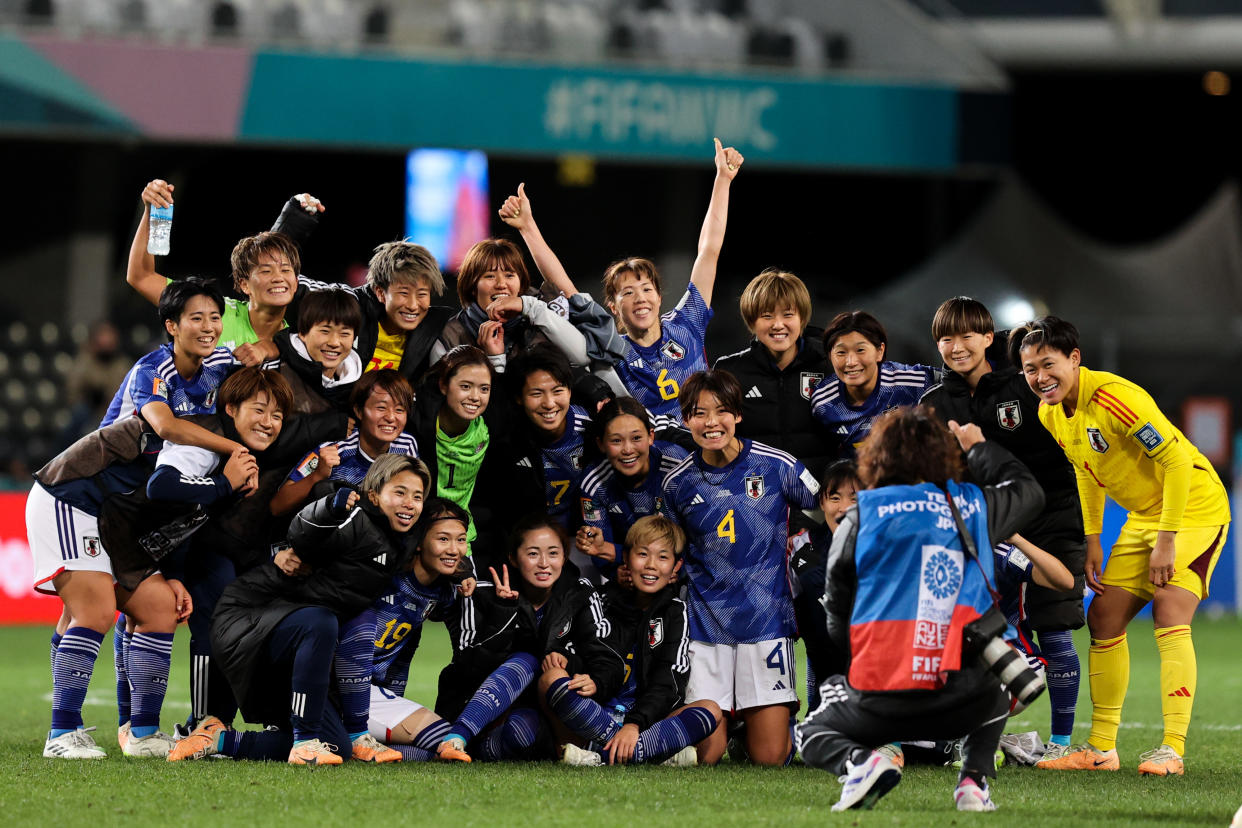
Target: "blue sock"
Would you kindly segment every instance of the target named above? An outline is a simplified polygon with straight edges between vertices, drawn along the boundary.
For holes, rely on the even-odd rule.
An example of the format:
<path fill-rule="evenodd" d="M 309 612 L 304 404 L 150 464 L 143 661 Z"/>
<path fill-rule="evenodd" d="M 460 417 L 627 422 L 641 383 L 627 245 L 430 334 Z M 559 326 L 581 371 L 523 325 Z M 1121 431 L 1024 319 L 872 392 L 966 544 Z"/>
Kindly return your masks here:
<path fill-rule="evenodd" d="M 428 725 L 413 738 L 412 747 L 426 751 L 434 755 L 439 745 L 449 733 L 451 727 L 449 721 L 439 719 Z"/>
<path fill-rule="evenodd" d="M 620 727 L 604 708 L 592 699 L 580 695 L 569 687 L 570 677 L 563 677 L 553 682 L 546 692 L 546 698 L 549 706 L 564 725 L 576 734 L 588 740 L 603 743 L 608 741 Z"/>
<path fill-rule="evenodd" d="M 1073 728 L 1080 683 L 1080 660 L 1074 647 L 1071 631 L 1038 632 L 1040 648 L 1047 663 L 1046 676 L 1051 712 L 1051 742 L 1068 745 Z"/>
<path fill-rule="evenodd" d="M 376 617 L 374 612 L 367 610 L 341 625 L 333 667 L 336 678 L 336 688 L 339 698 L 342 721 L 351 740 L 367 732 L 368 728 L 370 693 L 376 635 Z"/>
<path fill-rule="evenodd" d="M 288 757 L 292 744 L 288 730 L 264 730 L 262 731 L 230 731 L 225 738 L 221 747 L 221 754 L 240 760 L 254 760 L 283 761 Z"/>
<path fill-rule="evenodd" d="M 130 718 L 132 735 L 137 738 L 149 736 L 157 731 L 163 702 L 167 690 L 174 633 L 133 633 L 127 650 L 126 657 L 132 707 L 132 714 Z"/>
<path fill-rule="evenodd" d="M 131 639 L 131 633 L 126 631 L 126 618 L 125 614 L 120 614 L 113 630 L 113 642 L 118 720 L 118 726 L 123 725 L 131 720 L 131 697 L 126 665 L 127 652 Z"/>
<path fill-rule="evenodd" d="M 698 707 L 689 707 L 676 714 L 656 723 L 642 732 L 635 747 L 634 762 L 657 764 L 667 759 L 686 747 L 706 739 L 715 729 L 717 725 L 715 717 L 705 709 Z"/>
<path fill-rule="evenodd" d="M 435 758 L 436 754 L 432 751 L 416 747 L 412 745 L 395 744 L 387 745 L 401 754 L 403 762 L 425 762 L 430 761 Z"/>
<path fill-rule="evenodd" d="M 535 656 L 525 653 L 516 653 L 491 673 L 472 697 L 453 724 L 449 736 L 459 738 L 468 743 L 486 727 L 508 709 L 534 679 L 538 666 Z"/>
<path fill-rule="evenodd" d="M 53 671 L 53 689 L 51 735 L 55 737 L 83 726 L 81 711 L 100 646 L 104 636 L 100 633 L 85 627 L 72 627 L 64 633 L 58 646 Z"/>
<path fill-rule="evenodd" d="M 529 708 L 518 708 L 511 711 L 503 724 L 491 731 L 483 741 L 479 757 L 487 761 L 499 761 L 513 759 L 531 759 L 530 752 L 538 741 L 545 728 L 542 718 L 537 711 Z"/>

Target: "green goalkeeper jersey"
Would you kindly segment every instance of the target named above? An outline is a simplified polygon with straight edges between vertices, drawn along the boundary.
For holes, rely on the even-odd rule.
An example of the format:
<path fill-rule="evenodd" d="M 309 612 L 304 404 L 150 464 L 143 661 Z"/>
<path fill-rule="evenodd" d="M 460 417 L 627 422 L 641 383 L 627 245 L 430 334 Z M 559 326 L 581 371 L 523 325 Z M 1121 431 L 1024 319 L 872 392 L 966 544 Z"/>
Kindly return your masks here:
<path fill-rule="evenodd" d="M 479 471 L 489 444 L 489 431 L 481 416 L 469 422 L 468 428 L 460 435 L 453 438 L 442 431 L 437 418 L 436 429 L 437 495 L 452 501 L 468 511 Z M 468 542 L 472 543 L 478 535 L 472 517 L 467 536 Z"/>

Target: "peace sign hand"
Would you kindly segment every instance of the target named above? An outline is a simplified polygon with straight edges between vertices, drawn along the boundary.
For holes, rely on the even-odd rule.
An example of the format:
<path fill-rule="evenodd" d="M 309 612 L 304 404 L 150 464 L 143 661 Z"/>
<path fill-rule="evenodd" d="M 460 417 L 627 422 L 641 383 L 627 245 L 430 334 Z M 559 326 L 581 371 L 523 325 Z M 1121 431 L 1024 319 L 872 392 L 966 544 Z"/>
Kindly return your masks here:
<path fill-rule="evenodd" d="M 494 567 L 489 567 L 493 582 L 496 596 L 501 599 L 508 600 L 516 599 L 518 596 L 518 592 L 510 588 L 507 566 L 502 564 L 502 576 L 498 576 Z"/>

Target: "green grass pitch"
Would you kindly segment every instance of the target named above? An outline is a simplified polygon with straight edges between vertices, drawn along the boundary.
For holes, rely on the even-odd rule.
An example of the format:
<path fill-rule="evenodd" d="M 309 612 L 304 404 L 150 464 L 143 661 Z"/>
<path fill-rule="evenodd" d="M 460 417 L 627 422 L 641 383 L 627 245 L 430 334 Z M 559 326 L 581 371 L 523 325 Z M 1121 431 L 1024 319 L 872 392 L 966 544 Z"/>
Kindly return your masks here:
<path fill-rule="evenodd" d="M 0 627 L 0 768 L 0 802 L 9 825 L 371 825 L 516 826 L 533 824 L 574 826 L 727 825 L 961 825 L 975 823 L 1033 826 L 1227 825 L 1242 800 L 1239 741 L 1242 732 L 1242 674 L 1238 620 L 1202 618 L 1194 625 L 1200 678 L 1185 778 L 1141 780 L 1135 771 L 1138 753 L 1157 745 L 1161 735 L 1157 659 L 1150 623 L 1137 622 L 1131 627 L 1132 679 L 1120 739 L 1123 770 L 1118 773 L 1050 773 L 1027 768 L 1002 768 L 992 792 L 1001 809 L 990 815 L 957 814 L 950 797 L 956 773 L 948 768 L 914 767 L 873 812 L 829 813 L 840 787 L 829 774 L 799 764 L 787 769 L 762 769 L 725 762 L 715 768 L 567 768 L 552 764 L 363 766 L 311 769 L 272 763 L 213 761 L 177 764 L 123 758 L 116 746 L 110 638 L 105 641 L 84 713 L 110 758 L 92 763 L 45 759 L 40 755 L 50 713 L 49 629 Z M 429 626 L 413 666 L 409 697 L 432 704 L 437 673 L 449 654 L 443 627 Z M 166 731 L 187 714 L 187 643 L 183 632 L 178 638 L 164 723 Z M 1008 729 L 1047 732 L 1047 703 L 1043 699 Z M 1086 737 L 1090 703 L 1084 678 L 1075 738 Z M 1085 655 L 1085 637 L 1078 638 L 1079 652 Z"/>

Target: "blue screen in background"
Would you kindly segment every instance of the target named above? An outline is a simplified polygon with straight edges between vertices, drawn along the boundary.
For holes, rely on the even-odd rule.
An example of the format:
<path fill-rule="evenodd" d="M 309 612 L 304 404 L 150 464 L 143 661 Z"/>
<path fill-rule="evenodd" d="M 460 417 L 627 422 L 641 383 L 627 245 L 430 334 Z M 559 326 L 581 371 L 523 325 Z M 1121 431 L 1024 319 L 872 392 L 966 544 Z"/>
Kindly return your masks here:
<path fill-rule="evenodd" d="M 487 237 L 489 228 L 488 171 L 487 157 L 484 152 L 447 149 L 416 149 L 409 152 L 407 159 L 406 212 L 405 233 L 408 240 L 428 248 L 445 271 L 458 269 L 466 252 L 472 244 Z"/>

